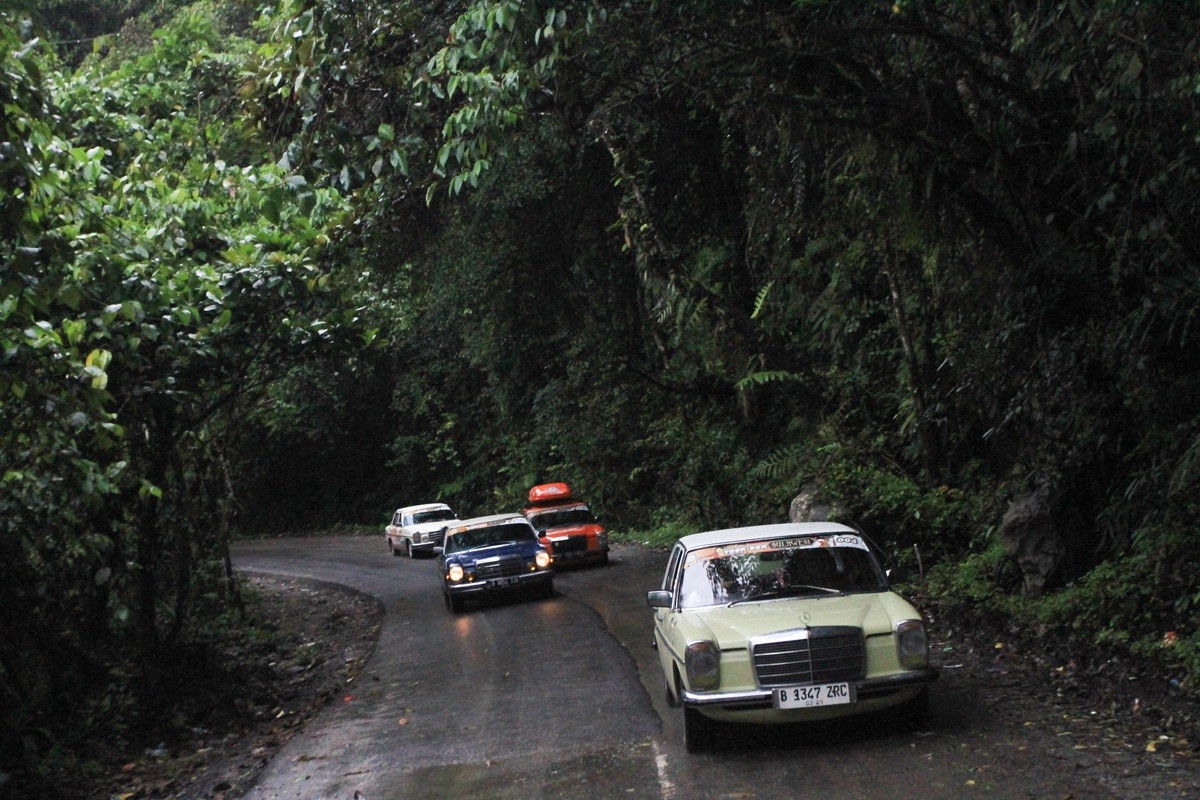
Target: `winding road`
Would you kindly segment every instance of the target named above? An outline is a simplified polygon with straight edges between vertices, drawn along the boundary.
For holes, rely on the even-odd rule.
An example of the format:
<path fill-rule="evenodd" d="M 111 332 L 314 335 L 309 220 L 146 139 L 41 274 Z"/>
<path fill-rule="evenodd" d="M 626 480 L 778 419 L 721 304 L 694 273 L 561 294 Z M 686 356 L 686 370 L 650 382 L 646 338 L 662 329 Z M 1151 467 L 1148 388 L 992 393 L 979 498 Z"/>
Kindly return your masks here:
<path fill-rule="evenodd" d="M 651 639 L 651 617 L 644 594 L 660 582 L 666 554 L 634 546 L 617 546 L 607 567 L 560 572 L 554 598 L 470 605 L 459 615 L 444 608 L 434 560 L 392 558 L 381 536 L 259 540 L 234 544 L 237 569 L 341 584 L 376 597 L 386 610 L 378 646 L 342 702 L 324 711 L 277 753 L 247 800 L 422 800 L 426 798 L 620 798 L 664 800 L 699 798 L 799 798 L 897 800 L 975 797 L 1109 799 L 1200 798 L 1200 784 L 1192 761 L 1144 755 L 1144 743 L 1110 739 L 1056 706 L 1030 720 L 1028 694 L 1042 689 L 999 675 L 977 675 L 957 664 L 950 645 L 935 648 L 943 679 L 933 687 L 930 723 L 915 733 L 890 718 L 864 718 L 851 724 L 792 726 L 726 726 L 709 754 L 689 755 L 683 751 L 680 712 L 668 706 Z"/>

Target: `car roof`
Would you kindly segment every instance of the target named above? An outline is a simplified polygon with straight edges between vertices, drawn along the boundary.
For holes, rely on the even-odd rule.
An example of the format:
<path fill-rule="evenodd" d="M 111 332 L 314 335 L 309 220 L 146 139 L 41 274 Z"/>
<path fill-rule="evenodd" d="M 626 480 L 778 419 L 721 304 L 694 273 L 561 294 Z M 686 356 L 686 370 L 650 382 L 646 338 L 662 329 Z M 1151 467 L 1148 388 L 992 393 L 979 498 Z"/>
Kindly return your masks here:
<path fill-rule="evenodd" d="M 679 543 L 689 550 L 726 544 L 732 544 L 763 539 L 799 536 L 817 536 L 842 533 L 857 534 L 855 530 L 842 524 L 823 521 L 773 524 L 726 529 L 692 534 L 680 538 Z"/>
<path fill-rule="evenodd" d="M 528 521 L 522 515 L 514 513 L 483 516 L 460 521 L 448 528 L 447 533 L 452 534 L 467 529 L 489 527 L 509 523 L 518 523 L 529 525 Z"/>
<path fill-rule="evenodd" d="M 440 509 L 450 510 L 449 506 L 443 503 L 428 503 L 402 507 L 396 510 L 399 513 L 409 513 L 417 511 L 432 510 L 442 510 Z"/>

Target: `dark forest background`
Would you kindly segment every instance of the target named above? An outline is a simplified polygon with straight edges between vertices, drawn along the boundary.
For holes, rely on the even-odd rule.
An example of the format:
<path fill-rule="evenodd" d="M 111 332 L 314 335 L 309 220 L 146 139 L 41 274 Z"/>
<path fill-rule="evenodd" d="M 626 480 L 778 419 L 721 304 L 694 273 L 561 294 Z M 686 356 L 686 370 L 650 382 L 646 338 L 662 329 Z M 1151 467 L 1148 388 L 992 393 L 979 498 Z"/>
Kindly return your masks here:
<path fill-rule="evenodd" d="M 231 537 L 379 527 L 397 505 L 442 499 L 464 516 L 516 509 L 533 482 L 569 480 L 617 535 L 658 544 L 697 529 L 786 520 L 792 498 L 805 488 L 923 579 L 922 592 L 965 618 L 984 613 L 1155 661 L 1193 689 L 1200 672 L 1200 543 L 1196 531 L 1200 478 L 1200 8 L 1189 2 L 959 0 L 491 2 L 43 0 L 0 10 L 0 410 L 0 770 L 35 769 L 49 754 L 160 708 L 179 657 L 196 651 L 239 604 L 226 548 Z"/>

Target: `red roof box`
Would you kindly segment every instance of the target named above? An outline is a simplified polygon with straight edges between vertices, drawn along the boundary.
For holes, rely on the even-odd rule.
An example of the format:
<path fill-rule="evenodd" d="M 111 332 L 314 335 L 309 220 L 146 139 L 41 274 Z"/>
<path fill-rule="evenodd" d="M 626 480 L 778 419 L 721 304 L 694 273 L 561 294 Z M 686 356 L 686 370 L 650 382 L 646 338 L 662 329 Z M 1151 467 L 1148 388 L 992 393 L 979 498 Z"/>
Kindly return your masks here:
<path fill-rule="evenodd" d="M 537 485 L 530 489 L 528 498 L 531 505 L 540 505 L 556 503 L 571 500 L 571 491 L 569 485 L 563 482 L 552 483 Z"/>

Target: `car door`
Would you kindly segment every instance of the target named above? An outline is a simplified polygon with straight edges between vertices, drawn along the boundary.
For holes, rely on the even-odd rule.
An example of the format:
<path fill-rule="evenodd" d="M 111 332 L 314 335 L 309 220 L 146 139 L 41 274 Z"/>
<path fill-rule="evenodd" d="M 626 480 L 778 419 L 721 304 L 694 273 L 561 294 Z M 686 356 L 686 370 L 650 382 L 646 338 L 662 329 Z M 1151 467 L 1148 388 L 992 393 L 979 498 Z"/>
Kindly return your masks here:
<path fill-rule="evenodd" d="M 655 642 L 664 676 L 669 686 L 672 681 L 674 657 L 672 653 L 672 634 L 677 624 L 677 598 L 673 598 L 671 608 L 654 608 Z M 679 589 L 679 573 L 682 568 L 685 552 L 683 545 L 677 544 L 672 551 L 665 571 L 660 589 L 674 593 Z"/>

